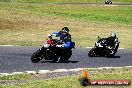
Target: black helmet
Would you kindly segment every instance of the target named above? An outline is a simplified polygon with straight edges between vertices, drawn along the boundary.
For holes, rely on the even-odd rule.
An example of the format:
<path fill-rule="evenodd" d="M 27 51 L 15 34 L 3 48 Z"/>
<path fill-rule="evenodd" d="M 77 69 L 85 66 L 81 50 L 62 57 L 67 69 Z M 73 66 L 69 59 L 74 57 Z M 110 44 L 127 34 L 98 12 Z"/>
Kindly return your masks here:
<path fill-rule="evenodd" d="M 68 33 L 69 32 L 69 28 L 67 27 L 63 27 L 62 30 L 62 32 Z"/>

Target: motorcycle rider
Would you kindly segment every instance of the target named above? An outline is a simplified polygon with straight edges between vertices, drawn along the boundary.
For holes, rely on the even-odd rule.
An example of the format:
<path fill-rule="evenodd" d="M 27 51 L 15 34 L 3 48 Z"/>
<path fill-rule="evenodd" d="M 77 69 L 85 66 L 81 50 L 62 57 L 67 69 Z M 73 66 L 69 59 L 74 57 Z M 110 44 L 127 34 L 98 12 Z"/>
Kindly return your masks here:
<path fill-rule="evenodd" d="M 114 49 L 116 48 L 118 41 L 118 39 L 115 32 L 113 32 L 113 34 L 112 32 L 108 38 L 106 38 L 106 39 L 109 45 Z"/>
<path fill-rule="evenodd" d="M 60 37 L 59 43 L 60 42 L 62 43 L 60 45 L 56 45 L 56 47 L 58 47 L 64 49 L 70 48 L 72 43 L 71 39 L 71 35 L 69 33 L 69 28 L 68 27 L 64 27 L 60 30 L 62 31 L 56 32 L 51 33 L 53 34 L 48 34 L 49 36 L 53 36 Z M 61 61 L 60 56 L 57 61 L 58 62 L 60 62 Z M 63 55 L 63 53 L 61 52 L 59 53 Z"/>
<path fill-rule="evenodd" d="M 64 27 L 60 30 L 62 31 L 56 32 L 51 33 L 53 34 L 48 34 L 48 36 L 53 36 L 60 37 L 60 41 L 58 41 L 63 43 L 60 45 L 55 46 L 58 47 L 69 48 L 70 47 L 72 42 L 71 41 L 71 35 L 69 33 L 69 28 L 68 27 Z"/>

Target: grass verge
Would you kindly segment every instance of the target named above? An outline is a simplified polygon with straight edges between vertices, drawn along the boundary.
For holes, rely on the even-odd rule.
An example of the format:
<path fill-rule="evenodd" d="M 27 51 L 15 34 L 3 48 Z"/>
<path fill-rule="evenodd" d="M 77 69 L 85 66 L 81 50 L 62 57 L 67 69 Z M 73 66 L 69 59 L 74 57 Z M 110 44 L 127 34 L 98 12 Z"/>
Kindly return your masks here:
<path fill-rule="evenodd" d="M 78 79 L 81 73 L 80 71 L 79 73 L 78 73 L 75 75 L 71 75 L 63 77 L 56 78 L 52 78 L 45 80 L 32 80 L 34 79 L 29 80 L 25 83 L 9 84 L 0 84 L 0 88 L 83 88 L 79 83 Z M 90 74 L 89 77 L 91 79 L 130 79 L 132 82 L 132 68 L 113 68 L 109 69 L 88 69 Z M 103 88 L 124 88 L 124 86 L 103 86 Z M 89 87 L 85 87 L 88 88 L 95 88 L 95 86 L 87 86 Z M 125 86 L 125 88 L 131 88 L 132 86 L 132 85 L 128 86 Z M 96 88 L 102 88 L 102 86 L 96 86 Z M 25 76 L 26 78 L 29 76 Z M 21 78 L 21 77 L 22 76 L 18 77 Z M 13 78 L 12 78 L 13 80 L 15 79 Z M 8 80 L 7 78 L 6 80 Z M 30 76 L 29 77 L 30 79 Z"/>
<path fill-rule="evenodd" d="M 131 41 L 132 33 L 132 16 L 131 18 L 132 11 L 132 7 L 126 6 L 119 6 L 113 7 L 115 6 L 91 5 L 50 5 L 34 4 L 30 4 L 10 3 L 0 3 L 0 34 L 1 32 L 0 39 L 0 45 L 20 45 L 27 46 L 27 45 L 31 46 L 38 45 L 42 45 L 43 41 L 45 41 L 47 37 L 47 34 L 51 33 L 55 31 L 59 31 L 62 27 L 66 26 L 70 28 L 70 32 L 72 35 L 73 39 L 72 39 L 76 44 L 77 46 L 88 47 L 93 47 L 93 46 L 96 41 L 98 35 L 102 37 L 107 37 L 112 32 L 117 32 L 117 34 L 119 38 L 120 43 L 120 47 L 125 48 L 132 48 L 132 39 Z"/>
<path fill-rule="evenodd" d="M 10 75 L 4 76 L 0 76 L 0 80 L 20 80 L 27 79 L 31 78 L 31 74 L 18 74 L 16 75 Z"/>

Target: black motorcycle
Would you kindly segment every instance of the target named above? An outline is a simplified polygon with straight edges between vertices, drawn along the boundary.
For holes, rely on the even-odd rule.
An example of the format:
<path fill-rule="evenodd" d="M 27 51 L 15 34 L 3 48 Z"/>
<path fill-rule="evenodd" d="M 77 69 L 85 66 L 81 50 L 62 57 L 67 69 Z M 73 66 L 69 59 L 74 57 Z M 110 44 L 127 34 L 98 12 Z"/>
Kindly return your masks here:
<path fill-rule="evenodd" d="M 113 57 L 116 53 L 118 49 L 119 45 L 119 42 L 116 42 L 114 46 L 116 47 L 112 47 L 110 41 L 107 40 L 107 38 L 100 38 L 98 35 L 98 41 L 95 43 L 95 47 L 90 50 L 88 54 L 89 57 L 100 56 Z"/>
<path fill-rule="evenodd" d="M 43 59 L 47 60 L 51 60 L 53 62 L 58 62 L 56 61 L 62 62 L 64 62 L 69 61 L 67 60 L 71 57 L 72 53 L 72 48 L 75 48 L 75 43 L 73 42 L 71 43 L 71 47 L 64 49 L 66 48 L 61 47 L 57 47 L 57 45 L 61 45 L 62 43 L 61 44 L 60 40 L 54 39 L 51 39 L 47 40 L 47 41 L 42 48 L 33 53 L 31 57 L 31 61 L 34 63 L 36 63 Z"/>

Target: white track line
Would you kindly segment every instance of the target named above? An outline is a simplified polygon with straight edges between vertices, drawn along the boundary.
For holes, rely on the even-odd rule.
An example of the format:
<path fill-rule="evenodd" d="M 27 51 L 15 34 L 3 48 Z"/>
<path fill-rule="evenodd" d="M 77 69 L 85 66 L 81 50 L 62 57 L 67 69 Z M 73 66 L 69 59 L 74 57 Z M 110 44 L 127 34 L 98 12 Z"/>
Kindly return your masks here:
<path fill-rule="evenodd" d="M 1 46 L 17 46 L 15 45 L 0 45 Z"/>
<path fill-rule="evenodd" d="M 50 73 L 52 71 L 48 70 L 40 70 L 36 73 L 41 74 Z"/>
<path fill-rule="evenodd" d="M 18 72 L 8 73 L 0 73 L 0 76 L 6 76 L 11 75 L 22 74 L 26 74 L 24 73 L 29 74 L 40 74 L 53 73 L 67 72 L 77 72 L 82 70 L 82 68 L 76 68 L 74 69 L 63 69 L 49 70 L 45 70 L 31 71 Z M 128 68 L 132 68 L 132 66 L 125 66 L 123 67 L 106 67 L 92 68 L 85 68 L 83 69 L 91 70 L 104 69 L 115 69 Z"/>
<path fill-rule="evenodd" d="M 0 45 L 1 46 L 18 46 L 16 45 Z M 84 48 L 89 48 L 89 49 L 94 47 L 86 47 Z M 125 48 L 118 48 L 121 49 L 127 49 Z"/>

